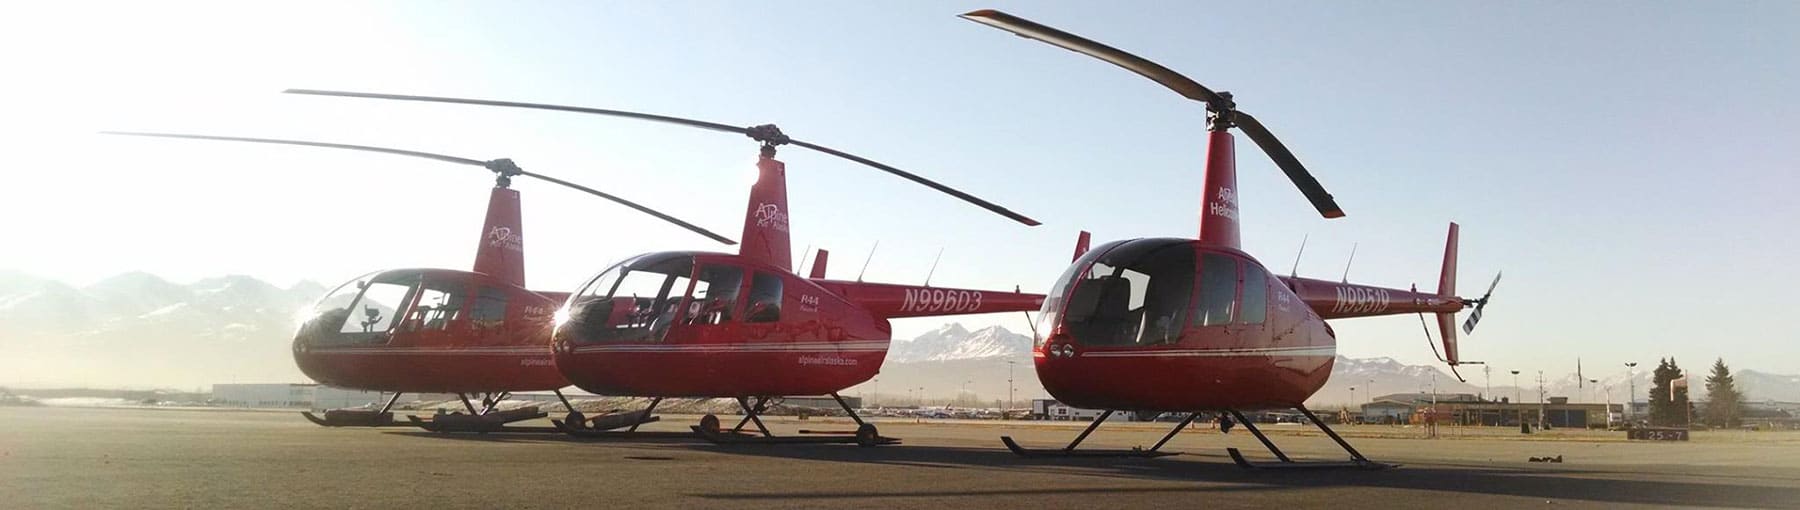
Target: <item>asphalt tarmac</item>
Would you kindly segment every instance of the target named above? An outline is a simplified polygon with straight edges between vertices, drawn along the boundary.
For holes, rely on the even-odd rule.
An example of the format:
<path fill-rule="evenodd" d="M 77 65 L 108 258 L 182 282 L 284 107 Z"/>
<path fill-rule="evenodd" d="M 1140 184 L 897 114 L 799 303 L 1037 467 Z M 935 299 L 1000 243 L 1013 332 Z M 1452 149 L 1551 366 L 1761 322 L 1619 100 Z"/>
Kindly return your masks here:
<path fill-rule="evenodd" d="M 1477 434 L 1438 440 L 1375 437 L 1415 433 L 1379 428 L 1346 430 L 1353 444 L 1370 458 L 1404 465 L 1392 470 L 1244 470 L 1225 457 L 1225 447 L 1238 447 L 1255 460 L 1273 460 L 1252 435 L 1201 428 L 1186 431 L 1164 448 L 1186 454 L 1155 459 L 1019 458 L 1000 445 L 997 436 L 1009 433 L 1027 446 L 1060 447 L 1078 432 L 1079 424 L 940 423 L 895 419 L 879 422 L 883 434 L 904 438 L 902 445 L 865 448 L 849 445 L 720 445 L 688 440 L 579 440 L 557 435 L 441 435 L 406 429 L 326 429 L 308 423 L 294 412 L 0 407 L 0 508 L 613 508 L 670 507 L 699 508 L 1084 508 L 1219 507 L 1482 508 L 1635 506 L 1800 508 L 1800 432 L 1700 434 L 1693 443 L 1628 443 L 1605 436 L 1548 440 Z M 1276 442 L 1295 458 L 1341 460 L 1344 454 L 1329 439 L 1288 426 L 1268 426 Z M 1118 448 L 1153 444 L 1170 424 L 1107 424 L 1083 446 Z M 775 432 L 792 434 L 802 428 L 848 430 L 847 420 L 772 421 Z M 695 422 L 694 417 L 669 417 L 647 428 L 675 432 Z M 1527 458 L 1558 455 L 1564 463 L 1530 463 Z"/>

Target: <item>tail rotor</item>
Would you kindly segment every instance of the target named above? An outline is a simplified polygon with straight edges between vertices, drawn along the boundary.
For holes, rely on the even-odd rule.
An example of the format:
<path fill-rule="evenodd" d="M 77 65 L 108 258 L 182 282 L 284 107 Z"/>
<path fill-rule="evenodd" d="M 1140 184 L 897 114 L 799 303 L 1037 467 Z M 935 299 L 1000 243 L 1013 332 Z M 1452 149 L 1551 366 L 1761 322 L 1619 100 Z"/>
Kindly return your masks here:
<path fill-rule="evenodd" d="M 1494 291 L 1501 278 L 1502 273 L 1497 273 L 1490 285 L 1482 297 L 1471 300 L 1465 300 L 1465 304 L 1472 304 L 1474 309 L 1464 323 L 1462 329 L 1465 334 L 1471 333 L 1481 319 L 1485 307 L 1489 302 Z"/>

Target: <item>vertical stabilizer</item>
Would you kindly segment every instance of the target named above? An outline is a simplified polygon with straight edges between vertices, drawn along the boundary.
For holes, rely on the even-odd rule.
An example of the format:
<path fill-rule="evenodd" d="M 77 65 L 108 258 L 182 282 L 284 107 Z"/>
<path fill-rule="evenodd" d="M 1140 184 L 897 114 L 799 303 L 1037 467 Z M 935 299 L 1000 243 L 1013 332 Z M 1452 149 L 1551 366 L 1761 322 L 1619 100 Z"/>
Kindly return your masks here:
<path fill-rule="evenodd" d="M 1208 151 L 1200 215 L 1199 241 L 1206 245 L 1236 249 L 1240 248 L 1238 206 L 1235 178 L 1235 162 L 1233 137 L 1228 131 L 1222 129 L 1209 132 Z"/>
<path fill-rule="evenodd" d="M 1091 232 L 1085 231 L 1080 231 L 1071 261 L 1079 260 L 1082 255 L 1089 251 L 1091 238 Z"/>
<path fill-rule="evenodd" d="M 809 278 L 814 279 L 821 279 L 825 278 L 829 252 L 821 247 L 817 252 L 810 274 Z"/>
<path fill-rule="evenodd" d="M 756 162 L 759 173 L 758 179 L 751 189 L 744 226 L 740 255 L 769 264 L 787 271 L 792 271 L 792 262 L 789 232 L 789 214 L 785 186 L 785 164 L 773 158 L 773 153 L 766 153 Z"/>
<path fill-rule="evenodd" d="M 525 286 L 522 240 L 520 197 L 518 191 L 502 186 L 496 186 L 491 193 L 485 221 L 473 268 L 474 272 L 486 274 L 521 287 Z"/>
<path fill-rule="evenodd" d="M 1438 289 L 1438 295 L 1446 299 L 1457 300 L 1455 288 L 1457 269 L 1459 226 L 1452 221 L 1449 226 L 1445 251 Z M 1436 314 L 1446 361 L 1453 366 L 1459 363 L 1455 318 L 1455 312 Z"/>

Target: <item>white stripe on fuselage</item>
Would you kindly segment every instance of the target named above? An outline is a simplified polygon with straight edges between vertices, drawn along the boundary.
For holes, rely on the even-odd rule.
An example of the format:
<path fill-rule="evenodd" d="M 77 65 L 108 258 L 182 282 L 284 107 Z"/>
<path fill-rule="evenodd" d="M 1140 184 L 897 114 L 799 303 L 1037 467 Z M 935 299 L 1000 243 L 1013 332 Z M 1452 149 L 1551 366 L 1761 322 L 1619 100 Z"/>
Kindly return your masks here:
<path fill-rule="evenodd" d="M 1282 347 L 1235 349 L 1173 349 L 1077 352 L 1077 357 L 1259 357 L 1282 356 L 1336 356 L 1335 346 L 1301 346 L 1297 347 Z"/>
<path fill-rule="evenodd" d="M 822 342 L 765 342 L 741 343 L 675 344 L 607 344 L 579 346 L 574 349 L 574 353 L 603 352 L 880 352 L 888 349 L 890 342 L 886 340 L 870 341 Z"/>
<path fill-rule="evenodd" d="M 395 347 L 383 347 L 310 349 L 305 352 L 311 354 L 354 355 L 459 355 L 465 356 L 482 355 L 513 356 L 545 356 L 551 354 L 550 348 L 546 347 L 481 347 L 459 348 Z"/>

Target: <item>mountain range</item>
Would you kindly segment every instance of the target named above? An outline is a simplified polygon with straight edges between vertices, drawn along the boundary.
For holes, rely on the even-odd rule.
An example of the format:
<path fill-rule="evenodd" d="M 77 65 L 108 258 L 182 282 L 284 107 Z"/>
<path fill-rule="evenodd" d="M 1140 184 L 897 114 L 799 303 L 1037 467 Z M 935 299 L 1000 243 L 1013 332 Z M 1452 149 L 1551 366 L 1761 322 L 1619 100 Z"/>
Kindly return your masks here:
<path fill-rule="evenodd" d="M 1010 377 L 1014 401 L 1048 397 L 1036 380 L 1031 355 L 1032 337 L 995 326 L 970 331 L 958 323 L 949 323 L 909 340 L 895 340 L 878 380 L 851 389 L 899 402 L 918 402 L 922 393 L 926 401 L 990 404 L 1007 399 Z M 1338 355 L 1330 378 L 1308 403 L 1318 407 L 1363 403 L 1374 397 L 1402 393 L 1464 393 L 1536 403 L 1540 395 L 1535 372 L 1519 374 L 1517 387 L 1509 371 L 1464 365 L 1461 369 L 1462 382 L 1442 365 L 1409 365 L 1388 357 L 1352 358 Z M 1571 360 L 1565 374 L 1546 373 L 1542 391 L 1546 397 L 1566 397 L 1579 402 L 1623 402 L 1634 389 L 1640 402 L 1648 399 L 1653 374 L 1642 365 L 1629 378 L 1624 366 L 1588 367 L 1577 377 L 1575 360 Z M 1739 388 L 1752 400 L 1800 401 L 1800 375 L 1782 375 L 1741 369 L 1733 373 Z M 1693 379 L 1696 398 L 1703 398 L 1701 367 L 1686 366 Z"/>
<path fill-rule="evenodd" d="M 82 287 L 0 270 L 0 385 L 191 389 L 224 382 L 305 382 L 289 355 L 291 336 L 300 314 L 329 289 L 309 280 L 284 289 L 249 276 L 225 276 L 181 284 L 142 272 L 125 273 Z M 1009 385 L 1015 402 L 1047 397 L 1036 379 L 1031 356 L 1032 337 L 995 326 L 971 330 L 959 323 L 948 323 L 908 340 L 895 340 L 879 377 L 845 392 L 896 405 L 917 400 L 990 404 L 1007 400 Z M 1330 382 L 1315 395 L 1312 405 L 1325 406 L 1367 401 L 1371 395 L 1420 392 L 1482 393 L 1534 402 L 1537 397 L 1536 373 L 1521 373 L 1515 389 L 1511 372 L 1494 369 L 1489 379 L 1480 367 L 1464 367 L 1465 384 L 1438 365 L 1409 365 L 1390 358 L 1350 358 L 1338 356 Z M 1546 374 L 1545 394 L 1583 401 L 1622 401 L 1630 388 L 1624 367 L 1589 367 L 1584 376 L 1599 383 L 1578 384 L 1572 361 L 1562 375 Z M 1738 370 L 1735 375 L 1740 387 L 1751 400 L 1800 401 L 1800 376 Z M 1633 378 L 1640 401 L 1651 387 L 1648 367 L 1640 365 Z M 1704 366 L 1687 366 L 1698 389 Z"/>
<path fill-rule="evenodd" d="M 0 273 L 0 384 L 189 388 L 237 380 L 245 382 L 303 381 L 289 354 L 289 341 L 302 311 L 328 289 L 310 280 L 284 289 L 249 276 L 226 276 L 179 284 L 142 272 L 124 273 L 81 288 L 12 272 Z"/>

